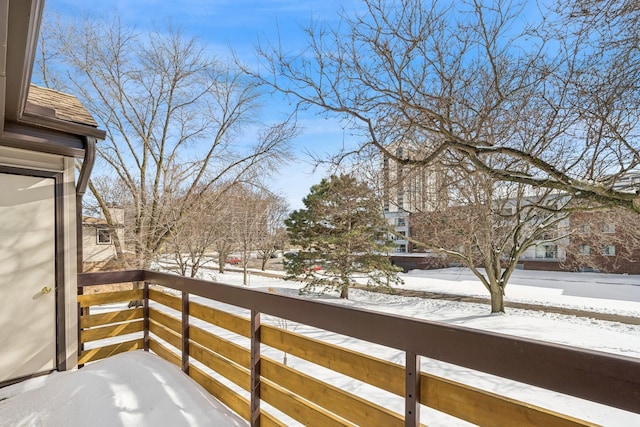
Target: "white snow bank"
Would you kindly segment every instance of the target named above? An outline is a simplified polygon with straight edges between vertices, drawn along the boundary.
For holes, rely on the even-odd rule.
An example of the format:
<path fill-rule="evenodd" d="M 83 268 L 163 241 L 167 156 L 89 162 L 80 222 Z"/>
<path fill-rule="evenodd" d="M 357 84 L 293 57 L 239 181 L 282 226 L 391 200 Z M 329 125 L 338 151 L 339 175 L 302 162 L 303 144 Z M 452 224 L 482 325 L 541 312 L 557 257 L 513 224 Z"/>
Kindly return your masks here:
<path fill-rule="evenodd" d="M 184 374 L 175 366 L 155 355 L 141 351 L 134 351 L 113 356 L 86 366 L 80 370 L 54 373 L 0 389 L 0 426 L 62 426 L 66 427 L 103 426 L 108 427 L 209 426 L 247 426 L 246 422 L 211 396 L 193 380 Z"/>

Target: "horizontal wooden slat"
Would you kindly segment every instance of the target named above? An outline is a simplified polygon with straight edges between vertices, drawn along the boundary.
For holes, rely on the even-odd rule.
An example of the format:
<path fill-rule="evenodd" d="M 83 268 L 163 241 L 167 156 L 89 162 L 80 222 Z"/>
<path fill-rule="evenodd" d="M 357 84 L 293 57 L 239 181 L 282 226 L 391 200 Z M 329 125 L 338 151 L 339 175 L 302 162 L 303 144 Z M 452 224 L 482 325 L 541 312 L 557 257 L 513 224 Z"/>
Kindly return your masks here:
<path fill-rule="evenodd" d="M 522 419 L 521 425 L 537 425 L 562 426 L 589 425 L 582 421 L 567 417 L 531 405 L 488 393 L 474 388 L 432 376 L 422 374 L 422 403 L 438 410 L 480 425 L 496 423 L 498 419 Z M 401 396 L 404 396 L 404 370 L 402 366 L 361 354 L 267 325 L 262 325 L 262 342 L 296 356 L 376 386 Z M 477 411 L 469 411 L 469 408 L 480 403 L 482 407 Z M 505 417 L 495 417 L 503 412 L 514 415 Z M 523 420 L 537 420 L 537 424 L 532 424 Z M 380 374 L 372 379 L 371 374 Z M 425 384 L 429 384 L 429 388 L 425 389 Z M 386 378 L 386 382 L 379 381 Z M 434 400 L 431 396 L 438 396 Z"/>
<path fill-rule="evenodd" d="M 139 319 L 143 319 L 143 308 L 134 308 L 136 309 L 131 309 L 88 315 L 80 316 L 80 328 L 86 328 L 93 327 Z"/>
<path fill-rule="evenodd" d="M 191 325 L 189 329 L 189 335 L 191 340 L 220 355 L 246 368 L 249 368 L 251 356 L 248 349 L 230 341 L 222 338 L 212 333 Z"/>
<path fill-rule="evenodd" d="M 132 290 L 101 293 L 97 293 L 82 295 L 78 295 L 77 299 L 81 307 L 85 308 L 90 306 L 99 305 L 122 302 L 126 302 L 143 299 L 143 290 Z"/>
<path fill-rule="evenodd" d="M 262 376 L 292 392 L 358 425 L 375 426 L 404 426 L 404 420 L 401 415 L 373 403 L 360 397 L 344 391 L 338 388 L 267 358 L 263 357 L 261 361 L 261 370 Z"/>
<path fill-rule="evenodd" d="M 262 343 L 322 366 L 375 386 L 400 396 L 404 396 L 405 391 L 404 380 L 404 368 L 396 364 L 359 353 L 317 340 L 267 325 L 261 325 L 261 339 Z"/>
<path fill-rule="evenodd" d="M 193 302 L 190 302 L 189 307 L 189 315 L 205 321 L 211 324 L 228 330 L 248 338 L 250 335 L 250 323 L 249 319 L 234 315 L 208 306 Z"/>
<path fill-rule="evenodd" d="M 181 323 L 182 324 L 181 320 L 173 316 L 167 314 L 163 312 L 150 307 L 149 310 L 149 315 L 150 319 L 155 321 L 163 325 L 173 331 L 180 334 L 182 329 Z"/>
<path fill-rule="evenodd" d="M 249 370 L 238 365 L 224 358 L 219 355 L 208 350 L 202 346 L 192 342 L 189 346 L 189 355 L 222 376 L 239 386 L 245 390 L 249 390 L 250 386 L 250 374 Z"/>
<path fill-rule="evenodd" d="M 78 360 L 78 364 L 81 365 L 127 351 L 142 349 L 144 345 L 144 339 L 138 339 L 125 342 L 109 345 L 88 350 L 82 352 Z"/>
<path fill-rule="evenodd" d="M 156 354 L 162 358 L 179 367 L 181 367 L 181 358 L 180 356 L 158 342 L 156 340 L 150 339 L 149 342 L 149 349 Z"/>
<path fill-rule="evenodd" d="M 152 320 L 149 323 L 149 328 L 150 332 L 154 334 L 159 338 L 174 346 L 177 350 L 181 350 L 182 346 L 182 342 L 181 335 L 162 325 Z"/>
<path fill-rule="evenodd" d="M 421 373 L 420 400 L 425 405 L 478 425 L 509 426 L 535 426 L 558 427 L 596 426 L 594 424 L 525 403 L 473 387 L 438 377 L 429 374 Z"/>
<path fill-rule="evenodd" d="M 261 399 L 304 425 L 312 427 L 316 426 L 320 427 L 343 426 L 354 426 L 356 425 L 338 417 L 318 406 L 306 400 L 267 380 L 263 380 L 260 384 L 260 393 Z"/>
<path fill-rule="evenodd" d="M 181 311 L 182 307 L 181 298 L 175 296 L 164 292 L 153 289 L 149 289 L 149 299 L 164 305 L 177 311 Z"/>
<path fill-rule="evenodd" d="M 250 417 L 250 405 L 249 400 L 235 392 L 219 381 L 209 376 L 204 371 L 192 365 L 189 369 L 189 375 L 212 395 L 247 421 Z M 262 410 L 261 427 L 285 427 L 288 425 L 280 421 L 268 413 Z"/>
<path fill-rule="evenodd" d="M 250 405 L 249 400 L 235 392 L 219 381 L 211 377 L 196 366 L 190 366 L 188 375 L 204 388 L 214 397 L 237 413 L 246 420 L 249 420 L 250 416 Z"/>
<path fill-rule="evenodd" d="M 142 332 L 144 328 L 144 324 L 143 319 L 131 322 L 89 329 L 81 330 L 81 342 L 84 343 L 102 339 L 115 337 L 138 332 Z"/>

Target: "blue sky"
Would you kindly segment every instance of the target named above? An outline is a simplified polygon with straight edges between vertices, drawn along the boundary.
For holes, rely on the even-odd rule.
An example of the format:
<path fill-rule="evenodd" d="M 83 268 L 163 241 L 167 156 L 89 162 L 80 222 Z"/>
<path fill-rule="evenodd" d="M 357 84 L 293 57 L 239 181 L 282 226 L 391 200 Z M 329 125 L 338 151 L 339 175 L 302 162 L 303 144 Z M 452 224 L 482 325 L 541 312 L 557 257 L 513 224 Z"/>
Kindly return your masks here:
<path fill-rule="evenodd" d="M 313 19 L 333 23 L 337 22 L 339 12 L 343 9 L 351 11 L 360 3 L 356 0 L 324 0 L 320 1 L 298 0 L 179 0 L 94 0 L 90 2 L 83 0 L 46 0 L 45 16 L 48 11 L 66 15 L 90 14 L 98 16 L 116 11 L 126 23 L 142 30 L 149 25 L 169 22 L 183 28 L 185 32 L 200 39 L 218 56 L 228 56 L 232 49 L 242 58 L 248 61 L 255 57 L 254 48 L 259 39 L 275 41 L 279 35 L 284 47 L 290 52 L 305 47 L 306 38 L 303 30 Z M 307 150 L 323 154 L 336 152 L 348 133 L 343 131 L 339 123 L 320 116 L 309 115 L 301 117 L 300 123 L 304 133 L 294 141 L 295 150 L 301 155 L 298 160 L 279 169 L 279 174 L 270 186 L 273 191 L 284 196 L 293 210 L 303 207 L 301 200 L 309 191 L 310 186 L 320 181 L 326 172 L 312 173 L 312 167 L 303 152 Z M 279 108 L 284 111 L 288 106 L 281 104 Z M 271 104 L 265 111 L 273 111 Z"/>

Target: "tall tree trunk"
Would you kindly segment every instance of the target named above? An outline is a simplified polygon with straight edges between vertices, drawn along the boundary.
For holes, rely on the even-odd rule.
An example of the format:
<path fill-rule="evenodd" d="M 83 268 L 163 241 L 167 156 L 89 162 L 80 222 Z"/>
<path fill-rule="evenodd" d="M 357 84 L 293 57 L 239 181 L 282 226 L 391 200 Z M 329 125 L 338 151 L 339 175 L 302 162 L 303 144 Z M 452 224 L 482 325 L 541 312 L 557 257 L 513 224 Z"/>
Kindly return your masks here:
<path fill-rule="evenodd" d="M 491 313 L 505 313 L 504 304 L 504 289 L 498 284 L 492 284 L 490 289 L 491 303 Z"/>
<path fill-rule="evenodd" d="M 345 285 L 341 287 L 340 298 L 343 299 L 348 299 L 349 287 L 349 285 Z"/>
<path fill-rule="evenodd" d="M 220 253 L 219 252 L 218 259 L 218 271 L 220 274 L 224 274 L 225 268 L 226 254 Z"/>

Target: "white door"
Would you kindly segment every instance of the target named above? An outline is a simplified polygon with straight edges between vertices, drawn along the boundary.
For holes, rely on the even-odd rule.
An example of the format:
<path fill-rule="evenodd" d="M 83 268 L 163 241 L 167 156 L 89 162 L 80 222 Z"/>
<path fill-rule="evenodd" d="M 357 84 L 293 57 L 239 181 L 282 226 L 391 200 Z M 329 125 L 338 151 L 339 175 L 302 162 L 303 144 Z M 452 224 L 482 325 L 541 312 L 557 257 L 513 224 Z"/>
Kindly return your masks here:
<path fill-rule="evenodd" d="M 55 179 L 0 173 L 0 382 L 55 369 L 56 336 L 55 287 Z"/>

